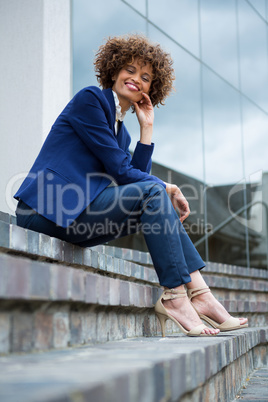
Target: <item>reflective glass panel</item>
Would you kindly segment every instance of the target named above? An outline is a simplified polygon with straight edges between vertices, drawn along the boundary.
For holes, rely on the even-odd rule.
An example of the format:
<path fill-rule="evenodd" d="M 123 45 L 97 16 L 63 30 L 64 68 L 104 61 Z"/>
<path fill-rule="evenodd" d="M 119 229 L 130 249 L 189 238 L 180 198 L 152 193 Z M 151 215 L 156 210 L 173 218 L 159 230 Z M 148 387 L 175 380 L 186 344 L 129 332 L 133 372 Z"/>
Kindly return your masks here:
<path fill-rule="evenodd" d="M 220 1 L 210 0 L 201 0 L 201 26 L 202 48 L 202 57 L 203 61 L 224 78 L 235 86 L 238 86 L 238 69 L 237 46 L 236 18 L 235 1 L 231 0 Z"/>
<path fill-rule="evenodd" d="M 267 4 L 266 6 L 267 0 L 248 0 L 249 2 L 255 9 L 263 18 L 267 18 L 266 10 Z"/>
<path fill-rule="evenodd" d="M 191 56 L 167 38 L 160 32 L 151 26 L 149 32 L 152 40 L 160 43 L 162 47 L 171 54 L 173 59 L 176 78 L 174 86 L 175 92 L 167 99 L 165 107 L 160 105 L 159 109 L 156 108 L 155 113 L 154 141 L 156 145 L 154 153 L 154 160 L 167 166 L 191 176 L 198 178 L 202 180 L 203 176 L 203 169 L 201 125 L 200 84 L 200 64 Z"/>
<path fill-rule="evenodd" d="M 149 20 L 151 21 L 164 31 L 177 42 L 198 57 L 199 57 L 198 20 L 198 4 L 197 0 L 179 0 L 181 1 L 173 0 L 164 1 L 162 0 L 149 0 Z"/>
<path fill-rule="evenodd" d="M 126 3 L 128 3 L 132 9 L 133 8 L 136 9 L 136 10 L 144 15 L 146 15 L 146 0 L 135 0 L 135 2 L 131 1 L 128 1 L 126 0 L 121 2 Z"/>
<path fill-rule="evenodd" d="M 267 45 L 267 25 L 245 1 L 238 2 L 239 20 L 239 33 L 240 55 L 241 74 L 242 92 L 244 93 L 265 110 L 268 111 L 268 68 Z"/>
<path fill-rule="evenodd" d="M 267 136 L 268 130 L 268 115 L 266 114 L 255 105 L 253 104 L 245 98 L 243 98 L 243 126 L 244 136 L 245 152 L 246 168 L 246 172 L 247 178 L 259 171 L 268 171 L 268 156 L 267 152 L 268 148 L 268 140 Z"/>
<path fill-rule="evenodd" d="M 240 103 L 240 93 L 205 67 L 203 68 L 203 95 L 204 117 L 205 148 L 206 181 L 209 186 L 207 193 L 208 224 L 216 231 L 213 236 L 209 238 L 209 259 L 213 261 L 232 264 L 246 265 L 245 244 L 246 246 L 245 229 L 236 220 L 232 220 L 229 224 L 226 224 L 232 215 L 244 205 L 243 192 L 241 188 L 232 195 L 232 189 L 237 183 L 243 179 L 242 149 L 241 132 Z M 224 225 L 218 229 L 218 225 Z"/>
<path fill-rule="evenodd" d="M 206 171 L 207 184 L 228 184 L 238 181 L 243 177 L 241 153 L 241 131 L 239 101 L 239 93 L 224 81 L 220 79 L 204 66 L 203 72 L 204 106 L 205 149 Z"/>
<path fill-rule="evenodd" d="M 104 43 L 106 38 L 110 36 L 120 35 L 139 32 L 145 34 L 146 28 L 144 18 L 140 16 L 127 5 L 119 0 L 107 1 L 109 0 L 98 0 L 97 6 L 95 1 L 81 0 L 75 0 L 73 3 L 72 22 L 73 36 L 73 92 L 75 93 L 82 88 L 89 85 L 98 85 L 95 76 L 93 64 L 94 56 L 100 45 Z"/>

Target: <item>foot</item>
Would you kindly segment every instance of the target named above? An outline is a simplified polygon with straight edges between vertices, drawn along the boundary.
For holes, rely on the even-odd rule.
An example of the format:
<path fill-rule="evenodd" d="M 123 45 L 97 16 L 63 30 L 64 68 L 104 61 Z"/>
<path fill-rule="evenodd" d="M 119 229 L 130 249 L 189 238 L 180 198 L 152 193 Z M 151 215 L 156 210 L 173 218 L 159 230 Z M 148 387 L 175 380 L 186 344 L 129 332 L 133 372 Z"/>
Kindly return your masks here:
<path fill-rule="evenodd" d="M 177 320 L 186 330 L 190 331 L 195 327 L 199 325 L 203 324 L 197 313 L 192 306 L 187 296 L 178 299 L 168 300 L 163 300 L 163 304 L 169 314 Z M 210 335 L 214 335 L 219 334 L 220 330 L 212 328 L 207 327 L 200 333 Z"/>
<path fill-rule="evenodd" d="M 207 292 L 193 297 L 191 301 L 194 305 L 199 313 L 207 316 L 220 324 L 226 321 L 231 316 L 226 310 L 222 304 L 215 298 L 211 292 Z M 240 317 L 240 325 L 247 324 L 249 319 Z"/>

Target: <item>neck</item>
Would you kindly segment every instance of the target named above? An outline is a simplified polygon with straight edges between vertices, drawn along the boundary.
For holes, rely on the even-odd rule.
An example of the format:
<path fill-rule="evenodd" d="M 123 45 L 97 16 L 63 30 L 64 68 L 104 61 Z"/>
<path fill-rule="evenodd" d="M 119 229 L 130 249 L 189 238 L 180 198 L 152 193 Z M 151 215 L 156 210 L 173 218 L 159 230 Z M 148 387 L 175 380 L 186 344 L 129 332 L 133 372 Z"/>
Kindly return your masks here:
<path fill-rule="evenodd" d="M 121 108 L 121 112 L 123 113 L 127 112 L 127 111 L 130 107 L 130 103 L 127 99 L 123 99 L 123 98 L 118 96 L 118 93 L 117 95 L 119 102 L 119 104 Z"/>
<path fill-rule="evenodd" d="M 130 107 L 130 103 L 129 102 L 126 106 L 122 106 L 121 102 L 120 101 L 119 99 L 119 103 L 121 107 L 121 110 L 122 114 L 127 112 L 128 111 Z"/>
<path fill-rule="evenodd" d="M 131 105 L 131 104 L 129 100 L 124 98 L 119 95 L 118 94 L 115 90 L 113 86 L 112 89 L 116 94 L 119 102 L 120 108 L 121 106 L 121 111 L 122 113 L 126 113 L 130 107 Z"/>

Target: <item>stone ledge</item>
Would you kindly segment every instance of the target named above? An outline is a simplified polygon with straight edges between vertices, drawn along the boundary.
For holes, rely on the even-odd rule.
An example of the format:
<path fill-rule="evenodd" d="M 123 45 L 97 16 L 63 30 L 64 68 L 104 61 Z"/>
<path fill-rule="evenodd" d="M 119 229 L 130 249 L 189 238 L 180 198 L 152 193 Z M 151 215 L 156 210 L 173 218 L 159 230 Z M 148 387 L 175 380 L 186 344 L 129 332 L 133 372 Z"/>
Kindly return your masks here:
<path fill-rule="evenodd" d="M 5 353 L 22 351 L 26 352 L 63 347 L 92 342 L 103 342 L 139 336 L 154 336 L 160 334 L 160 327 L 152 308 L 161 292 L 156 274 L 151 264 L 149 254 L 133 250 L 120 249 L 104 245 L 84 249 L 51 237 L 21 228 L 13 224 L 14 220 L 7 213 L 2 220 L 0 215 L 0 353 Z M 254 280 L 248 279 L 249 270 L 244 278 L 240 267 L 229 267 L 224 265 L 209 263 L 208 269 L 204 271 L 204 277 L 216 296 L 232 314 L 247 313 L 251 326 L 261 326 L 267 324 L 267 278 L 261 270 L 252 270 Z M 167 327 L 167 334 L 178 333 L 175 326 L 169 319 Z"/>
<path fill-rule="evenodd" d="M 249 291 L 260 292 L 268 292 L 268 283 L 267 279 L 259 279 L 239 278 L 227 276 L 221 275 L 223 276 L 214 275 L 205 269 L 203 272 L 204 277 L 209 287 L 218 288 L 223 288 L 231 290 Z"/>
<path fill-rule="evenodd" d="M 145 265 L 149 265 L 153 266 L 152 260 L 149 253 L 147 252 L 143 252 L 138 250 L 130 249 L 118 248 L 118 247 L 103 245 L 99 245 L 91 248 L 92 249 L 102 253 L 116 257 L 125 260 L 127 260 Z"/>
<path fill-rule="evenodd" d="M 108 272 L 128 277 L 132 277 L 138 280 L 158 284 L 158 279 L 153 267 L 143 266 L 136 263 L 107 254 L 100 253 L 97 249 L 83 248 L 43 234 L 29 230 L 4 222 L 0 220 L 0 250 L 4 253 L 11 253 L 23 255 L 33 259 L 48 260 L 68 265 L 75 265 L 84 268 L 89 267 Z M 124 250 L 120 252 L 127 252 L 130 250 Z"/>
<path fill-rule="evenodd" d="M 7 353 L 20 351 L 29 352 L 92 342 L 104 342 L 138 336 L 153 336 L 161 334 L 159 323 L 153 311 L 153 307 L 162 290 L 157 286 L 125 280 L 116 277 L 101 275 L 101 271 L 89 271 L 78 268 L 47 262 L 32 260 L 28 258 L 4 254 L 0 254 L 0 353 Z M 265 325 L 267 318 L 267 301 L 231 300 L 225 298 L 222 302 L 229 312 L 235 315 L 239 313 L 247 313 L 250 325 Z M 178 329 L 172 321 L 168 319 L 167 326 L 167 334 L 177 333 Z"/>
<path fill-rule="evenodd" d="M 148 253 L 141 252 L 136 250 L 123 249 L 102 245 L 84 249 L 74 245 L 46 235 L 29 230 L 24 229 L 12 224 L 0 220 L 0 249 L 4 253 L 11 253 L 25 255 L 32 259 L 49 260 L 62 264 L 73 265 L 86 269 L 88 267 L 93 268 L 110 273 L 154 284 L 158 285 L 158 278 L 151 264 L 151 259 Z M 243 291 L 268 292 L 268 271 L 264 270 L 250 269 L 240 267 L 228 266 L 222 264 L 208 263 L 204 273 L 209 287 L 218 288 L 238 289 Z"/>
<path fill-rule="evenodd" d="M 30 254 L 62 261 L 68 263 L 74 263 L 81 264 L 81 251 L 80 247 L 71 244 L 33 231 L 20 228 L 16 226 L 16 217 L 0 211 L 0 249 L 2 248 L 20 252 L 21 251 Z M 143 252 L 137 250 L 127 249 L 104 245 L 99 245 L 91 248 L 92 252 L 96 252 L 122 260 L 125 260 L 144 265 L 153 266 L 153 264 L 149 253 Z M 236 266 L 218 263 L 208 262 L 206 266 L 206 271 L 212 273 L 228 276 L 228 275 L 246 278 L 268 279 L 268 270 Z"/>
<path fill-rule="evenodd" d="M 108 270 L 98 267 L 92 271 L 80 269 L 73 267 L 47 262 L 38 261 L 23 257 L 0 253 L 0 273 L 1 277 L 0 286 L 0 299 L 5 300 L 25 300 L 32 301 L 65 302 L 69 301 L 109 306 L 119 306 L 143 308 L 152 308 L 156 302 L 162 291 L 158 284 L 156 285 L 147 277 L 147 284 L 137 282 L 129 281 L 129 275 L 133 280 L 136 276 L 125 273 L 125 279 L 115 276 L 107 276 L 108 273 L 124 275 L 122 271 Z M 229 300 L 225 298 L 223 302 L 230 312 L 267 312 L 267 302 L 266 298 L 262 300 Z M 206 279 L 209 286 L 216 288 L 218 286 L 213 282 L 213 278 L 207 277 Z M 228 288 L 228 283 L 221 283 L 221 288 Z M 239 289 L 249 289 L 244 286 Z M 231 289 L 238 289 L 232 285 Z M 257 290 L 265 292 L 262 288 Z"/>
<path fill-rule="evenodd" d="M 6 222 L 7 223 L 16 224 L 17 222 L 16 216 L 0 211 L 0 221 Z"/>
<path fill-rule="evenodd" d="M 151 286 L 128 281 L 113 277 L 98 274 L 96 271 L 93 272 L 68 266 L 33 260 L 24 257 L 20 257 L 7 254 L 0 254 L 0 273 L 1 277 L 0 288 L 0 299 L 7 300 L 17 299 L 33 301 L 51 301 L 55 302 L 70 301 L 102 305 L 130 306 L 151 308 L 161 293 L 159 286 Z M 103 270 L 98 267 L 99 273 Z M 121 273 L 113 270 L 112 273 Z"/>
<path fill-rule="evenodd" d="M 246 278 L 246 277 L 251 278 L 268 279 L 268 270 L 266 269 L 249 268 L 245 267 L 232 265 L 222 264 L 220 263 L 208 262 L 206 266 L 206 271 L 220 274 L 221 275 L 229 275 Z"/>
<path fill-rule="evenodd" d="M 268 279 L 268 270 L 264 269 L 250 268 L 238 266 L 224 264 L 211 262 L 207 262 L 206 267 L 206 271 L 212 273 L 229 276 L 228 275 L 239 277 L 248 278 Z M 134 262 L 153 266 L 153 264 L 149 253 L 143 252 L 137 250 L 118 248 L 118 247 L 103 245 L 99 245 L 91 248 L 93 250 L 122 259 L 125 259 Z"/>
<path fill-rule="evenodd" d="M 20 395 L 20 402 L 28 402 L 71 401 L 79 399 L 79 401 L 98 400 L 104 402 L 147 402 L 199 400 L 202 394 L 204 400 L 233 400 L 242 382 L 254 367 L 267 365 L 267 348 L 268 328 L 260 329 L 252 328 L 245 330 L 235 331 L 212 338 L 191 338 L 184 336 L 161 338 L 141 338 L 110 343 L 98 346 L 90 346 L 32 355 L 15 355 L 0 358 L 2 373 L 0 379 L 0 399 L 6 402 L 13 402 L 17 395 Z"/>

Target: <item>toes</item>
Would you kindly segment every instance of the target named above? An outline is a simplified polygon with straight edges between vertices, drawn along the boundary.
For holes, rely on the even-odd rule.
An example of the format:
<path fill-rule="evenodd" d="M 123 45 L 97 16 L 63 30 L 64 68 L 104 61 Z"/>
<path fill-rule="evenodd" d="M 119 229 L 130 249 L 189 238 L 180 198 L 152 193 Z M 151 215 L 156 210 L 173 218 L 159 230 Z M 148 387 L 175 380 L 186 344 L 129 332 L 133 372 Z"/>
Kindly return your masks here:
<path fill-rule="evenodd" d="M 239 317 L 240 323 L 242 325 L 248 323 L 248 319 L 243 317 Z"/>
<path fill-rule="evenodd" d="M 219 329 L 207 328 L 209 327 L 205 328 L 202 332 L 202 334 L 213 335 L 215 335 L 219 333 L 220 331 Z"/>
<path fill-rule="evenodd" d="M 221 331 L 218 329 L 210 329 L 210 333 L 213 335 L 215 335 L 219 333 Z"/>

